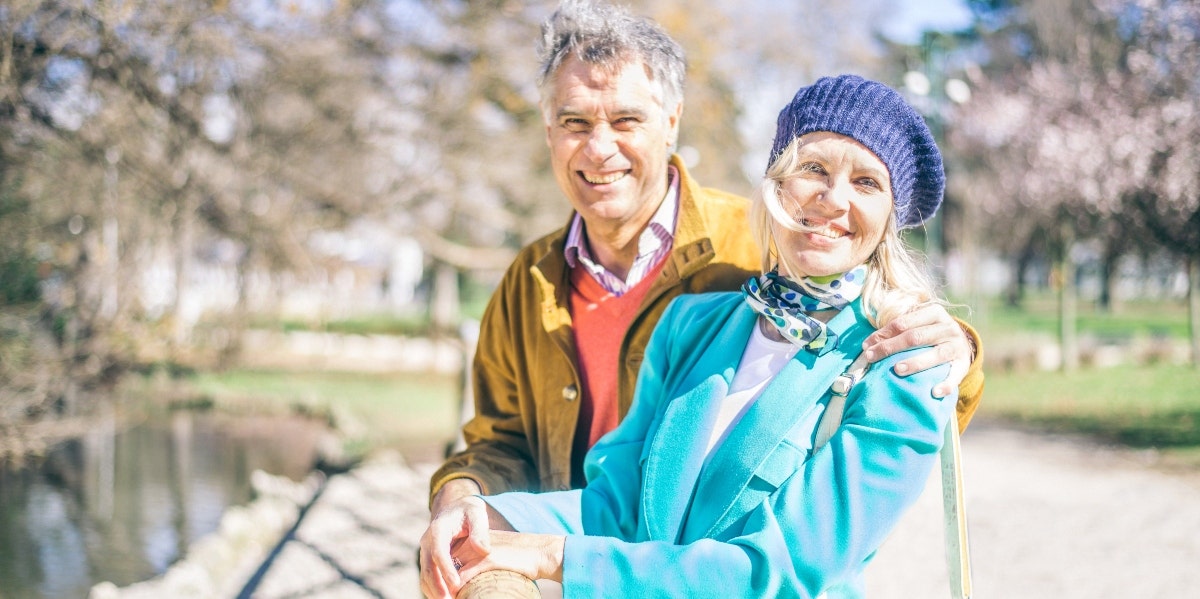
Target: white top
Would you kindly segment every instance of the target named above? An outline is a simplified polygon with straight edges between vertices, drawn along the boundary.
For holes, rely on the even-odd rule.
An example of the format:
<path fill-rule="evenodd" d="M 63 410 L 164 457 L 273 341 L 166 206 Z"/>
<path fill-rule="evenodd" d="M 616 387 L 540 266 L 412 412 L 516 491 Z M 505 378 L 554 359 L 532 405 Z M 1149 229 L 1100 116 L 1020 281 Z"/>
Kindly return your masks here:
<path fill-rule="evenodd" d="M 731 429 L 761 394 L 767 383 L 775 377 L 792 357 L 800 350 L 799 346 L 787 340 L 774 340 L 767 337 L 762 331 L 762 327 L 756 324 L 751 334 L 731 384 L 729 393 L 723 398 L 718 415 L 710 434 L 706 452 L 706 461 L 712 454 L 713 450 L 723 442 Z"/>

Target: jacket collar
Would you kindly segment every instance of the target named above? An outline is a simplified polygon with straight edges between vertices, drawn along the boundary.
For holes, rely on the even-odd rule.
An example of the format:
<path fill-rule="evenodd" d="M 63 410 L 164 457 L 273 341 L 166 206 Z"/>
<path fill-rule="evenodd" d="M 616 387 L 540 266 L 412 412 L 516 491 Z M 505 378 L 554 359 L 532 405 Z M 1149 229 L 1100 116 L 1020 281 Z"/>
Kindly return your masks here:
<path fill-rule="evenodd" d="M 668 259 L 671 263 L 664 271 L 671 270 L 675 280 L 686 278 L 709 263 L 716 256 L 705 207 L 696 200 L 702 195 L 702 187 L 690 176 L 679 155 L 673 154 L 670 159 L 671 165 L 678 170 L 680 178 L 680 202 L 674 241 L 674 249 Z"/>

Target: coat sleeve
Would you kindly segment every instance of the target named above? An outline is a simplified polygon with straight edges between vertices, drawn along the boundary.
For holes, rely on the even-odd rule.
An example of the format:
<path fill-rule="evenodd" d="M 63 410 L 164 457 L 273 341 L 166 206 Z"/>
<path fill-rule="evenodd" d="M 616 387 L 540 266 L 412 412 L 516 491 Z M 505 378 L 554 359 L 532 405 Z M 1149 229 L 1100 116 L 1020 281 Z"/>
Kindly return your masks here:
<path fill-rule="evenodd" d="M 519 291 L 514 290 L 517 269 L 513 266 L 495 291 L 481 319 L 479 337 L 471 370 L 475 415 L 463 428 L 467 448 L 451 457 L 432 475 L 430 487 L 431 500 L 445 483 L 456 478 L 470 478 L 479 483 L 485 495 L 514 489 L 537 489 L 539 484 L 538 472 L 531 454 L 526 418 L 522 413 L 517 380 L 519 342 L 515 341 L 514 328 L 520 326 L 513 311 L 521 310 Z"/>
<path fill-rule="evenodd" d="M 656 542 L 631 543 L 621 538 L 569 535 L 564 549 L 564 596 L 609 597 L 637 596 L 740 597 L 815 597 L 832 586 L 851 583 L 923 488 L 935 462 L 944 431 L 954 412 L 955 398 L 934 399 L 930 389 L 945 376 L 947 366 L 903 378 L 891 374 L 891 363 L 877 365 L 863 382 L 855 387 L 841 426 L 825 447 L 814 455 L 798 457 L 794 472 L 720 540 L 706 539 L 685 545 Z M 751 485 L 771 484 L 756 477 Z"/>
<path fill-rule="evenodd" d="M 599 536 L 631 540 L 636 538 L 639 526 L 642 468 L 648 434 L 661 414 L 675 319 L 676 305 L 674 301 L 666 310 L 650 339 L 639 374 L 636 395 L 628 414 L 615 429 L 600 439 L 586 455 L 584 467 L 588 482 L 583 490 L 535 494 L 525 493 L 509 493 L 483 498 L 519 531 L 554 534 Z"/>
<path fill-rule="evenodd" d="M 959 387 L 957 409 L 957 421 L 960 431 L 965 431 L 970 421 L 982 400 L 985 376 L 983 370 L 984 353 L 982 340 L 977 331 L 964 321 L 958 320 L 959 324 L 970 339 L 975 351 L 973 360 Z"/>

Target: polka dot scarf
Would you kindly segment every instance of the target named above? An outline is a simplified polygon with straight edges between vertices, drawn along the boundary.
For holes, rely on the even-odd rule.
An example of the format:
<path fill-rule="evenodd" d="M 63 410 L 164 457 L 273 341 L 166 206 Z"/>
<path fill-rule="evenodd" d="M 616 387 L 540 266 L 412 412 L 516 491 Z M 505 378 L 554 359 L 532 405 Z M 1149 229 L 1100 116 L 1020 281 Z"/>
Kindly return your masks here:
<path fill-rule="evenodd" d="M 841 310 L 861 295 L 867 272 L 867 266 L 861 265 L 845 273 L 822 277 L 809 277 L 796 281 L 780 275 L 775 269 L 758 277 L 752 277 L 742 286 L 742 293 L 747 303 L 775 326 L 786 339 L 808 350 L 817 351 L 824 347 L 828 338 L 825 323 L 808 316 L 809 312 L 832 309 Z"/>

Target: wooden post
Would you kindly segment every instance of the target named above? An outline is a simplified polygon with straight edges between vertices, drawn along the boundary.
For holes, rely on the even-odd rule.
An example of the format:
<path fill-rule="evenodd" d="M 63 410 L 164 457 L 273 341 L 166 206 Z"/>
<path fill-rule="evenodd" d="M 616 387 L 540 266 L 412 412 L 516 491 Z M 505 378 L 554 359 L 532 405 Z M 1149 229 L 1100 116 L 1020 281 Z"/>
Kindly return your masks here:
<path fill-rule="evenodd" d="M 478 575 L 471 579 L 456 595 L 456 599 L 540 599 L 541 595 L 535 583 L 530 579 L 518 573 L 505 570 L 492 570 Z"/>

